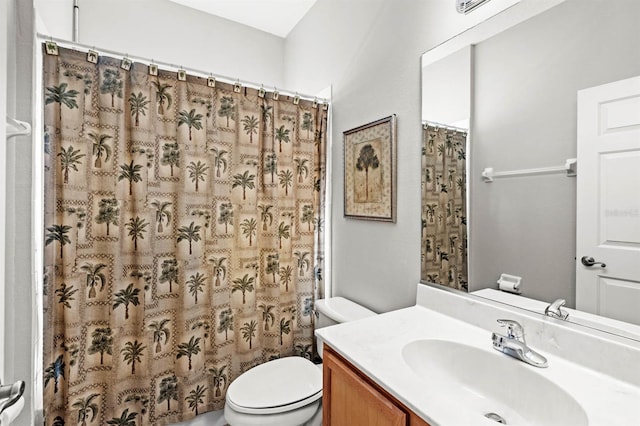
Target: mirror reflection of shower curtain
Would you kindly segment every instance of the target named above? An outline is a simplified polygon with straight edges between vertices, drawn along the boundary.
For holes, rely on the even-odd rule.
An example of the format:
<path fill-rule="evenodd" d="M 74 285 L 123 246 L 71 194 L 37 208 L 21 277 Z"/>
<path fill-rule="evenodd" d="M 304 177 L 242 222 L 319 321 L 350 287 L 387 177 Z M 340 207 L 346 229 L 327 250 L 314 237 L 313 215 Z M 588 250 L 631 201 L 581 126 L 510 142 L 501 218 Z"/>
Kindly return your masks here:
<path fill-rule="evenodd" d="M 439 284 L 464 291 L 468 291 L 467 252 L 466 151 L 467 132 L 426 124 L 423 131 L 422 155 L 421 198 L 421 281 Z"/>
<path fill-rule="evenodd" d="M 270 359 L 294 355 L 311 357 L 313 342 L 312 298 L 322 271 L 327 110 L 310 101 L 282 95 L 275 101 L 271 92 L 262 98 L 256 89 L 218 82 L 211 88 L 207 79 L 154 68 L 142 63 L 133 63 L 127 71 L 119 59 L 101 56 L 93 64 L 82 51 L 60 48 L 59 56 L 44 55 L 45 181 L 44 399 L 47 424 L 112 424 L 164 425 L 186 420 L 200 413 L 223 408 L 228 384 L 244 371 Z"/>

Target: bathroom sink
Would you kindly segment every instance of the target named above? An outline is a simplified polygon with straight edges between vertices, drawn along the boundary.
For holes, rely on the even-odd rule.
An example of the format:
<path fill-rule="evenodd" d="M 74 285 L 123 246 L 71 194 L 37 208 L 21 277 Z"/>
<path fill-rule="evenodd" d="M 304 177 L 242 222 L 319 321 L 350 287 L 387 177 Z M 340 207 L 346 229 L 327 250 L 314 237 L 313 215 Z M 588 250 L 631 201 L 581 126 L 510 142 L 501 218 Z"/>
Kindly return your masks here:
<path fill-rule="evenodd" d="M 568 425 L 577 426 L 588 425 L 586 413 L 577 401 L 557 384 L 544 377 L 544 371 L 531 366 L 493 350 L 488 338 L 486 349 L 446 340 L 426 339 L 410 342 L 402 348 L 402 356 L 409 368 L 425 381 L 425 385 L 437 387 L 438 395 L 464 410 L 471 410 L 481 416 L 497 422 L 497 424 L 539 426 Z"/>

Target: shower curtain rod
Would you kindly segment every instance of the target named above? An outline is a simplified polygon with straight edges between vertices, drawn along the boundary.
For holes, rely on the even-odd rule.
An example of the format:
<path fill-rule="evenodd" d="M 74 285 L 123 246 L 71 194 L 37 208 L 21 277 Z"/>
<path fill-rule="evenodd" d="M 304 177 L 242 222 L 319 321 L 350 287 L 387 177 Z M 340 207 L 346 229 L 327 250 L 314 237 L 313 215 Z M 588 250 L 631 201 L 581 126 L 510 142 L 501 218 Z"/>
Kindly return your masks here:
<path fill-rule="evenodd" d="M 453 126 L 443 124 L 431 121 L 427 120 L 423 121 L 423 127 L 429 126 L 447 129 L 447 130 L 460 131 L 458 132 L 468 133 L 469 129 L 465 129 Z"/>
<path fill-rule="evenodd" d="M 189 74 L 205 78 L 211 77 L 215 77 L 216 81 L 219 81 L 231 84 L 239 83 L 244 87 L 250 87 L 256 89 L 262 88 L 266 90 L 263 84 L 237 79 L 204 71 L 155 60 L 134 55 L 123 54 L 123 53 L 88 45 L 59 38 L 40 33 L 37 33 L 37 38 L 42 42 L 51 41 L 64 47 L 75 49 L 92 50 L 101 53 L 118 57 L 125 57 L 131 60 L 140 62 L 168 67 L 176 70 L 185 70 Z M 271 87 L 280 94 L 293 97 L 297 96 L 301 99 L 327 104 L 330 103 L 328 99 L 286 90 L 281 90 L 274 86 Z"/>

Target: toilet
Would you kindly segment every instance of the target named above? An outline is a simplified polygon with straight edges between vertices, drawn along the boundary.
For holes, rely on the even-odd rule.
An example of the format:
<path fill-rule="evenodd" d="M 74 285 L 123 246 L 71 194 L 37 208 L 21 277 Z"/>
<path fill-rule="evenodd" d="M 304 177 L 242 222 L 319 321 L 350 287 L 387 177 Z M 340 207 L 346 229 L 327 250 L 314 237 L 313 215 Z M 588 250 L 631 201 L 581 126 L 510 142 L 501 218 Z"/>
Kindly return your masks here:
<path fill-rule="evenodd" d="M 257 366 L 240 375 L 228 388 L 224 410 L 225 420 L 232 426 L 318 426 L 322 424 L 321 408 L 322 388 L 322 365 L 317 365 L 302 357 L 294 356 L 270 361 Z M 316 329 L 372 316 L 377 314 L 343 297 L 335 297 L 315 301 Z M 319 338 L 317 342 L 318 353 L 322 357 L 323 342 Z"/>

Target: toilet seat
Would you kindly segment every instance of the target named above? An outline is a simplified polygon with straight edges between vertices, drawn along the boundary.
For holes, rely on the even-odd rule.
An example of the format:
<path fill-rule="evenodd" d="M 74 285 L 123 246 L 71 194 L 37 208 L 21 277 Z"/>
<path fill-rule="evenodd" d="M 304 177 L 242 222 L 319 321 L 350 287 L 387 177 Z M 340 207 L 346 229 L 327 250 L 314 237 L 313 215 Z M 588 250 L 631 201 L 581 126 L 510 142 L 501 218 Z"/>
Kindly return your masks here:
<path fill-rule="evenodd" d="M 300 357 L 288 357 L 270 361 L 255 367 L 242 374 L 229 386 L 226 396 L 226 401 L 230 408 L 240 413 L 255 414 L 270 414 L 286 412 L 312 403 L 322 397 L 322 372 L 317 366 L 307 359 Z"/>

